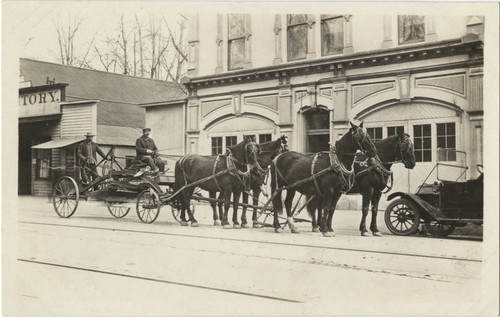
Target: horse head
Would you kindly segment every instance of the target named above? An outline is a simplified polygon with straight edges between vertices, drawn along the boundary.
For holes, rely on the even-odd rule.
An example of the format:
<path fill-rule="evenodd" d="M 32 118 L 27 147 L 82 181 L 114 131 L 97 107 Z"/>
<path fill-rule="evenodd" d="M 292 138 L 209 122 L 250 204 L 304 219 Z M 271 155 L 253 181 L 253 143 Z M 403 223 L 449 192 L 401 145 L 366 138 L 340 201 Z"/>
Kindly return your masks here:
<path fill-rule="evenodd" d="M 404 164 L 406 169 L 413 169 L 416 163 L 413 144 L 410 137 L 407 133 L 400 133 L 399 136 L 398 147 L 399 151 L 398 155 L 399 155 L 401 160 Z"/>
<path fill-rule="evenodd" d="M 350 121 L 351 127 L 350 132 L 355 143 L 358 149 L 365 152 L 368 157 L 373 157 L 377 155 L 377 150 L 373 142 L 370 137 L 363 129 L 363 121 L 358 127 Z"/>
<path fill-rule="evenodd" d="M 287 142 L 287 137 L 286 135 L 282 135 L 278 140 L 280 141 L 280 148 L 279 153 L 288 152 L 289 150 Z"/>
<path fill-rule="evenodd" d="M 244 141 L 243 140 L 244 150 L 244 161 L 245 163 L 253 166 L 256 167 L 258 166 L 258 156 L 261 152 L 261 147 L 249 137 L 246 137 Z"/>

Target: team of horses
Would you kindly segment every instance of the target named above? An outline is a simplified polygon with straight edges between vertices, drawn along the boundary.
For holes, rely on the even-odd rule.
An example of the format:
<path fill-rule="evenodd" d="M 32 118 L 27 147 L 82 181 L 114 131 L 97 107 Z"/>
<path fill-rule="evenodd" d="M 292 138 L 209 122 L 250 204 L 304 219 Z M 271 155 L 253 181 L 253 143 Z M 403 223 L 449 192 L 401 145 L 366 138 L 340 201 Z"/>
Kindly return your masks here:
<path fill-rule="evenodd" d="M 185 185 L 203 180 L 197 187 L 209 192 L 213 213 L 214 225 L 221 225 L 225 228 L 249 228 L 246 213 L 249 191 L 252 191 L 253 205 L 257 206 L 261 192 L 269 175 L 271 180 L 273 223 L 276 233 L 281 231 L 278 215 L 283 212 L 281 193 L 285 189 L 287 193 L 284 203 L 287 215 L 287 223 L 292 233 L 300 233 L 294 222 L 292 204 L 296 191 L 307 197 L 307 209 L 312 219 L 313 231 L 320 232 L 326 237 L 334 236 L 332 221 L 337 203 L 342 194 L 360 193 L 363 198 L 361 223 L 359 229 L 362 235 L 368 235 L 365 223 L 370 203 L 372 207 L 372 216 L 370 228 L 374 236 L 380 236 L 376 221 L 379 200 L 392 176 L 390 169 L 393 163 L 402 162 L 408 170 L 415 166 L 415 158 L 410 137 L 404 133 L 392 136 L 374 143 L 363 127 L 363 122 L 358 126 L 350 122 L 350 129 L 328 150 L 312 155 L 289 151 L 285 135 L 271 142 L 258 144 L 248 138 L 234 146 L 228 148 L 226 154 L 215 156 L 205 156 L 193 154 L 182 157 L 175 165 L 175 190 L 185 187 L 179 194 L 181 209 L 181 225 L 199 226 L 190 207 L 191 200 L 195 187 Z M 231 196 L 233 197 L 233 226 L 230 225 L 228 218 Z M 243 206 L 240 225 L 238 219 L 239 200 L 243 193 Z M 253 208 L 252 220 L 255 227 L 257 220 L 257 208 Z M 220 192 L 218 200 L 214 198 Z M 224 201 L 217 205 L 216 201 Z"/>

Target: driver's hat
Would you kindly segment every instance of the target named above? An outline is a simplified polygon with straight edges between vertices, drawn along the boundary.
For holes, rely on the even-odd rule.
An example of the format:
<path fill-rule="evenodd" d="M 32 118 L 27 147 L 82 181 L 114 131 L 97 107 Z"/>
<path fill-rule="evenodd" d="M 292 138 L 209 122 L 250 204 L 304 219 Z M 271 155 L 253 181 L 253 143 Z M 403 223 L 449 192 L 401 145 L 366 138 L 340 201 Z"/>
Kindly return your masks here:
<path fill-rule="evenodd" d="M 142 129 L 143 132 L 150 131 L 151 131 L 151 128 L 146 127 Z"/>

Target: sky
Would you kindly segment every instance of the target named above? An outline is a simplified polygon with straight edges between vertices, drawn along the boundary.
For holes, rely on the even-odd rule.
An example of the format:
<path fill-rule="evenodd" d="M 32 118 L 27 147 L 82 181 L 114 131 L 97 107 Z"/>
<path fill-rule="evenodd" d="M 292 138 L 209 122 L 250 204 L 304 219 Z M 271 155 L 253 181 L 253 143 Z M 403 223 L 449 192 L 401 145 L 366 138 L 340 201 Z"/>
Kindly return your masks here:
<path fill-rule="evenodd" d="M 63 25 L 67 25 L 67 20 L 81 18 L 83 21 L 74 41 L 79 44 L 76 49 L 82 53 L 86 51 L 94 38 L 98 45 L 108 35 L 112 36 L 118 27 L 121 14 L 124 14 L 125 23 L 129 25 L 135 24 L 135 14 L 143 21 L 148 21 L 151 17 L 158 20 L 163 16 L 172 21 L 178 17 L 178 12 L 184 10 L 168 2 L 162 1 L 149 2 L 117 1 L 16 1 L 3 1 L 4 17 L 4 26 L 3 35 L 12 35 L 16 46 L 21 57 L 52 62 L 59 62 L 59 49 L 56 29 L 54 23 L 60 20 Z M 9 12 L 7 17 L 5 11 Z"/>

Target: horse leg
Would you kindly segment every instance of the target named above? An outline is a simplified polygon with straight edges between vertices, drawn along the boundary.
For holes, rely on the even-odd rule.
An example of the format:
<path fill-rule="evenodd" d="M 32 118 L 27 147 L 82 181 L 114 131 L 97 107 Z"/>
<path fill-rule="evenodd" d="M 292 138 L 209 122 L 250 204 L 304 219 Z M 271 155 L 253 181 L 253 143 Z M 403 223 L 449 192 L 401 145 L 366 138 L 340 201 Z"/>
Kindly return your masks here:
<path fill-rule="evenodd" d="M 223 196 L 224 194 L 224 211 L 222 224 L 224 229 L 231 229 L 231 226 L 229 225 L 228 216 L 228 212 L 230 205 L 231 191 L 227 189 L 224 189 Z"/>
<path fill-rule="evenodd" d="M 180 225 L 183 226 L 187 226 L 187 222 L 185 217 L 186 211 L 186 202 L 185 193 L 183 190 L 179 195 L 181 209 L 180 218 Z M 189 206 L 189 202 L 188 200 L 188 204 Z"/>
<path fill-rule="evenodd" d="M 215 201 L 211 201 L 210 204 L 212 208 L 213 212 L 214 227 L 215 226 L 220 226 L 221 224 L 219 217 L 217 213 L 217 205 Z M 212 199 L 216 199 L 216 192 L 209 192 L 209 197 Z"/>
<path fill-rule="evenodd" d="M 316 231 L 312 230 L 315 232 L 320 232 L 320 229 L 322 225 L 322 220 L 323 210 L 322 205 L 321 198 L 317 197 L 316 200 L 317 219 L 317 226 Z"/>
<path fill-rule="evenodd" d="M 368 211 L 373 194 L 373 187 L 369 187 L 363 192 L 362 197 L 362 217 L 359 229 L 361 233 L 362 236 L 370 236 L 368 235 L 368 231 L 366 228 L 366 218 L 368 214 Z"/>
<path fill-rule="evenodd" d="M 382 194 L 381 191 L 374 191 L 372 198 L 372 216 L 370 228 L 374 236 L 382 236 L 382 235 L 378 229 L 377 225 L 377 221 L 378 205 Z"/>
<path fill-rule="evenodd" d="M 218 195 L 218 200 L 219 202 L 217 203 L 219 214 L 219 219 L 223 220 L 224 214 L 223 203 L 221 202 L 224 198 L 224 192 L 220 192 L 219 197 Z"/>
<path fill-rule="evenodd" d="M 237 229 L 241 229 L 241 227 L 238 221 L 238 215 L 239 201 L 241 193 L 240 189 L 239 190 L 233 191 L 233 228 Z"/>
<path fill-rule="evenodd" d="M 323 197 L 323 198 L 317 201 L 322 201 L 321 206 L 323 213 L 322 211 L 320 226 L 320 230 L 322 233 L 324 237 L 333 237 L 332 233 L 328 231 L 328 223 L 327 218 L 330 212 L 332 201 L 330 198 Z"/>
<path fill-rule="evenodd" d="M 187 213 L 188 213 L 189 221 L 191 222 L 191 226 L 193 227 L 197 227 L 199 226 L 197 221 L 194 217 L 194 215 L 190 209 L 190 202 L 192 195 L 194 191 L 194 187 L 192 188 L 190 188 L 186 189 L 186 195 L 184 201 Z"/>
<path fill-rule="evenodd" d="M 338 191 L 331 196 L 331 200 L 330 209 L 328 215 L 328 231 L 333 237 L 335 236 L 334 231 L 332 227 L 332 221 L 333 217 L 336 207 L 337 203 L 340 198 L 342 194 L 342 192 Z"/>
<path fill-rule="evenodd" d="M 261 193 L 261 188 L 259 187 L 261 186 L 257 187 L 252 191 L 253 195 L 253 207 L 254 205 L 252 216 L 252 221 L 255 223 L 257 220 L 257 210 L 256 206 L 258 206 L 259 202 L 259 200 L 258 200 Z M 255 225 L 254 226 L 255 228 Z"/>
<path fill-rule="evenodd" d="M 248 201 L 248 192 L 244 191 L 242 194 L 242 203 L 243 201 L 241 220 L 241 227 L 243 228 L 247 228 L 249 227 L 247 223 L 246 212 Z"/>
<path fill-rule="evenodd" d="M 314 233 L 314 228 L 316 228 L 317 227 L 316 214 L 315 198 L 313 198 L 306 206 L 308 213 L 312 220 L 312 230 Z M 307 196 L 306 195 L 306 199 L 308 199 L 311 197 Z"/>
<path fill-rule="evenodd" d="M 293 213 L 292 208 L 293 200 L 295 195 L 295 191 L 293 190 L 289 190 L 286 197 L 285 202 L 285 206 L 287 213 L 287 222 L 292 233 L 300 233 L 300 231 L 295 225 L 293 217 Z"/>

